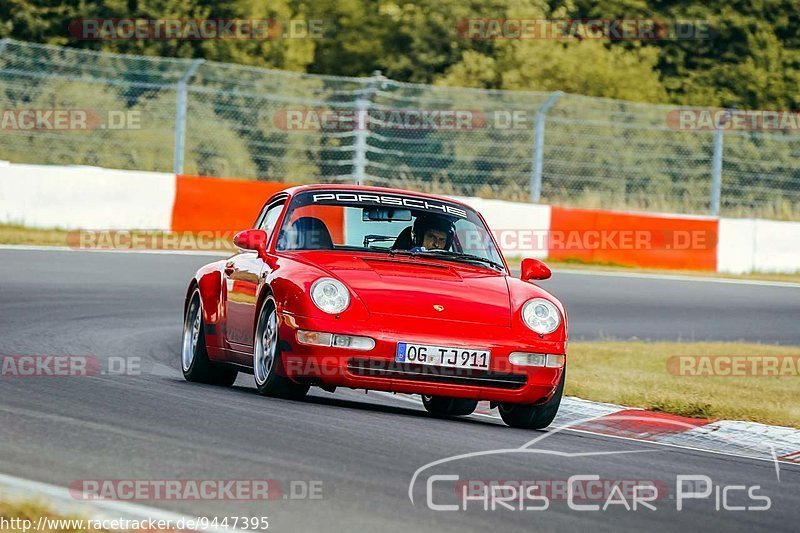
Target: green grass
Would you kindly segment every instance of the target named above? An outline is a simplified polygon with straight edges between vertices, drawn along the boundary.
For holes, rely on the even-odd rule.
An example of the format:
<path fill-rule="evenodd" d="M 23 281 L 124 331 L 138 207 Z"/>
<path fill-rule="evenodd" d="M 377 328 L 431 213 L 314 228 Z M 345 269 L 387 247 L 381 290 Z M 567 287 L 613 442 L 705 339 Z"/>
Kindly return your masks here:
<path fill-rule="evenodd" d="M 665 412 L 688 417 L 740 420 L 800 428 L 800 404 L 797 400 L 800 387 L 800 375 L 731 377 L 719 376 L 678 376 L 668 370 L 667 361 L 671 356 L 774 355 L 800 357 L 800 347 L 737 343 L 714 343 L 630 342 L 603 341 L 598 342 L 570 342 L 568 349 L 568 373 L 565 394 L 583 399 Z"/>
<path fill-rule="evenodd" d="M 29 520 L 31 525 L 30 532 L 33 532 L 37 526 L 40 517 L 45 517 L 53 519 L 76 520 L 80 520 L 80 517 L 72 515 L 66 515 L 54 512 L 48 506 L 43 503 L 35 501 L 27 501 L 0 499 L 0 517 L 10 521 L 13 519 L 25 520 Z M 96 531 L 101 532 L 109 530 L 97 529 L 89 529 L 84 521 L 84 528 L 77 528 L 75 523 L 69 524 L 65 523 L 61 523 L 62 527 L 56 529 L 50 528 L 45 521 L 43 529 L 36 531 L 36 533 L 84 533 L 90 531 Z M 22 528 L 0 528 L 0 533 L 20 533 Z"/>
<path fill-rule="evenodd" d="M 34 229 L 19 225 L 0 225 L 0 244 L 9 245 L 37 245 L 60 246 L 67 246 L 67 239 L 68 231 L 59 229 Z"/>
<path fill-rule="evenodd" d="M 56 228 L 52 229 L 46 229 L 30 228 L 18 225 L 0 225 L 0 244 L 7 245 L 29 245 L 75 247 L 80 246 L 79 230 L 70 231 Z M 136 249 L 176 249 L 223 251 L 228 252 L 235 249 L 231 239 L 219 238 L 212 242 L 207 239 L 194 239 L 192 234 L 172 234 L 176 238 L 171 241 L 166 238 L 167 245 L 162 244 L 151 246 L 154 241 L 168 237 L 172 232 L 149 230 L 130 231 L 131 237 L 148 237 Z M 97 243 L 97 249 L 108 249 L 109 245 L 113 245 L 113 231 L 107 233 L 99 234 L 94 238 L 87 239 L 87 243 Z M 129 241 L 121 238 L 119 249 L 130 249 L 123 244 Z M 198 243 L 197 247 L 192 247 L 192 243 Z M 178 246 L 183 242 L 186 246 Z"/>

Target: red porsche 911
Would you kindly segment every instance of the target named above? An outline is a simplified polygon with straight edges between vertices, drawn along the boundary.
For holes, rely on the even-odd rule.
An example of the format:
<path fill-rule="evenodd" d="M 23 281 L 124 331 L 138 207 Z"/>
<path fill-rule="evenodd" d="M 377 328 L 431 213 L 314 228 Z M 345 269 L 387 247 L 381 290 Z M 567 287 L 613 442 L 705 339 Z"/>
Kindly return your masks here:
<path fill-rule="evenodd" d="M 262 395 L 299 399 L 314 385 L 330 392 L 340 387 L 420 394 L 425 408 L 436 416 L 461 416 L 472 413 L 480 400 L 490 401 L 510 427 L 541 428 L 548 426 L 557 413 L 564 387 L 568 322 L 561 302 L 531 281 L 549 278 L 550 270 L 535 258 L 522 260 L 520 278 L 514 278 L 482 216 L 466 204 L 442 197 L 393 189 L 339 185 L 315 185 L 290 188 L 269 198 L 253 227 L 235 235 L 234 242 L 241 252 L 201 268 L 190 282 L 186 296 L 181 359 L 184 376 L 188 381 L 231 386 L 240 371 L 253 374 L 256 388 Z"/>

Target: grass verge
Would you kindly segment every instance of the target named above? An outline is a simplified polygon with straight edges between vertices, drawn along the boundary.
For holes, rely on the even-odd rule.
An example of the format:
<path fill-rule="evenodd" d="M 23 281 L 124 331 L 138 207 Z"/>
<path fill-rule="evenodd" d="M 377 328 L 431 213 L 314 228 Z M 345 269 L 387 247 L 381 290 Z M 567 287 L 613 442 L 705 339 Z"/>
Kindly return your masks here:
<path fill-rule="evenodd" d="M 800 378 L 797 374 L 800 348 L 770 345 L 738 343 L 708 343 L 630 342 L 570 342 L 568 352 L 568 374 L 565 394 L 589 400 L 642 408 L 690 417 L 751 421 L 800 428 L 800 404 L 797 400 Z M 778 376 L 737 376 L 677 375 L 668 369 L 668 360 L 674 356 L 790 356 L 795 358 L 790 371 Z M 698 370 L 709 367 L 697 366 Z"/>
<path fill-rule="evenodd" d="M 35 229 L 17 225 L 0 225 L 0 244 L 9 245 L 36 245 L 59 246 L 67 246 L 67 231 L 58 229 Z"/>
<path fill-rule="evenodd" d="M 232 241 L 234 232 L 200 232 L 196 233 L 149 230 L 114 231 L 89 231 L 54 229 L 39 229 L 16 225 L 0 225 L 0 245 L 23 245 L 56 246 L 87 249 L 148 250 L 178 250 L 231 252 L 236 249 Z"/>
<path fill-rule="evenodd" d="M 11 527 L 0 527 L 0 533 L 18 533 L 23 530 L 23 524 L 30 528 L 28 531 L 32 531 L 38 526 L 40 517 L 46 517 L 51 520 L 42 521 L 42 528 L 35 533 L 82 533 L 89 531 L 86 527 L 85 521 L 81 525 L 81 517 L 61 514 L 53 512 L 49 507 L 42 503 L 34 501 L 21 501 L 0 499 L 0 517 L 6 520 Z M 102 533 L 109 530 L 91 529 L 91 531 Z"/>

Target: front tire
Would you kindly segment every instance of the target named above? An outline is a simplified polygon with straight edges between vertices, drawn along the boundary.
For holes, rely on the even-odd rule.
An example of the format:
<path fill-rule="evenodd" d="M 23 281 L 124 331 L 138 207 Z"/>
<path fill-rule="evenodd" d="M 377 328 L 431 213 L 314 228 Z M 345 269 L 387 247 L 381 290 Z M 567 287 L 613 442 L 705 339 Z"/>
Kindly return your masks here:
<path fill-rule="evenodd" d="M 191 297 L 184 320 L 181 355 L 181 364 L 184 377 L 187 381 L 224 386 L 232 386 L 238 375 L 238 370 L 213 363 L 208 357 L 206 345 L 202 315 L 202 305 L 199 290 L 195 289 Z"/>
<path fill-rule="evenodd" d="M 472 414 L 477 407 L 478 401 L 469 399 L 440 397 L 436 396 L 422 395 L 422 401 L 425 408 L 430 414 L 441 417 L 454 416 L 464 416 Z"/>
<path fill-rule="evenodd" d="M 289 399 L 299 399 L 306 395 L 310 386 L 296 383 L 278 372 L 282 367 L 278 326 L 278 317 L 274 299 L 270 296 L 265 301 L 259 317 L 254 344 L 253 365 L 253 371 L 256 388 L 261 395 Z"/>
<path fill-rule="evenodd" d="M 531 429 L 543 429 L 549 426 L 554 419 L 558 411 L 563 394 L 565 380 L 566 368 L 564 368 L 559 384 L 552 398 L 546 403 L 539 405 L 513 404 L 505 404 L 501 403 L 498 408 L 502 420 L 509 426 L 514 428 Z"/>

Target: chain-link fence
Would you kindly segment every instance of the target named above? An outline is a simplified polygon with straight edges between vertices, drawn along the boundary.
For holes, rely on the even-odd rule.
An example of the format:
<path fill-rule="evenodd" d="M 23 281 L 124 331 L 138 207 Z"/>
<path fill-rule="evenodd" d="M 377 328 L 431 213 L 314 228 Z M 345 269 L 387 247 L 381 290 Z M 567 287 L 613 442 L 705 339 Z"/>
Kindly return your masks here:
<path fill-rule="evenodd" d="M 720 128 L 725 118 L 709 128 L 702 118 L 718 110 L 694 110 L 557 93 L 479 90 L 401 83 L 379 76 L 352 78 L 312 75 L 193 60 L 121 55 L 5 40 L 0 42 L 0 159 L 16 162 L 88 165 L 300 183 L 319 182 L 358 182 L 442 193 L 583 206 L 800 219 L 800 136 L 797 123 L 781 123 L 779 128 Z"/>

